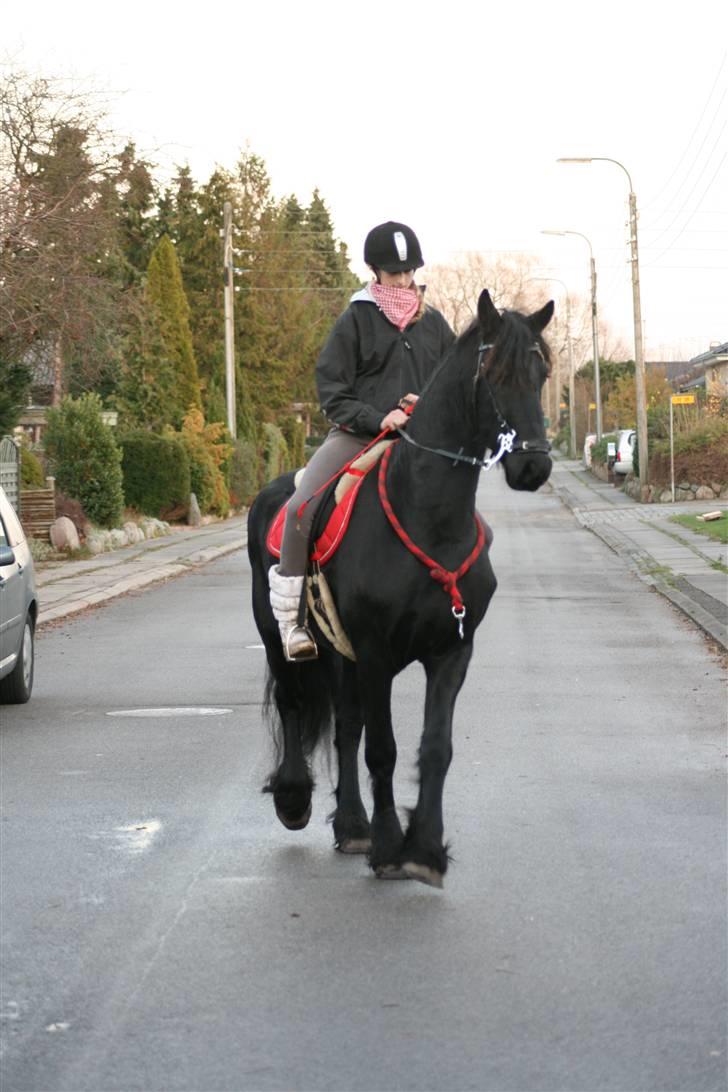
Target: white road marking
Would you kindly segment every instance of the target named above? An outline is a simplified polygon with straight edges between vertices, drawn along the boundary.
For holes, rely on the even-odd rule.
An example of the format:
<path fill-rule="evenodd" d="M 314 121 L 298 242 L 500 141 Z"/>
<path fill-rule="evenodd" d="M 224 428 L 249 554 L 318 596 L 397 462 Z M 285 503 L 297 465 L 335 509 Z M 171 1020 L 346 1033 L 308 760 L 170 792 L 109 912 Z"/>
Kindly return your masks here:
<path fill-rule="evenodd" d="M 155 707 L 153 708 L 127 709 L 107 711 L 106 715 L 112 717 L 140 718 L 202 716 L 222 716 L 233 712 L 231 708 L 211 707 Z"/>

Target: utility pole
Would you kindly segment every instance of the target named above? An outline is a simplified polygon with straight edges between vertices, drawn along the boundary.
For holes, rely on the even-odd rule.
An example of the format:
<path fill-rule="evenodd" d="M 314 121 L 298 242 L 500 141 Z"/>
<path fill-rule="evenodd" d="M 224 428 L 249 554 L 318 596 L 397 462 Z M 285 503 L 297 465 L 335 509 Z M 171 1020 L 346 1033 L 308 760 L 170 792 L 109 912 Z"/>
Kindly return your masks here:
<path fill-rule="evenodd" d="M 569 384 L 569 417 L 570 439 L 569 451 L 572 459 L 576 458 L 576 419 L 575 396 L 575 377 L 571 331 L 571 313 L 569 291 L 564 281 L 556 277 L 542 276 L 527 277 L 529 281 L 542 281 L 559 283 L 564 291 L 566 310 L 566 335 L 568 362 Z M 560 419 L 560 391 L 561 387 L 560 366 L 560 353 L 557 354 L 555 370 L 557 390 L 557 419 Z"/>
<path fill-rule="evenodd" d="M 596 268 L 591 240 L 580 232 L 568 230 L 544 230 L 540 233 L 544 234 L 561 236 L 570 235 L 576 235 L 583 239 L 588 245 L 590 257 L 591 312 L 592 337 L 596 415 L 596 430 L 597 440 L 602 439 L 602 418 L 600 368 L 598 336 L 597 291 L 597 283 Z"/>
<path fill-rule="evenodd" d="M 595 262 L 590 243 L 591 296 L 592 330 L 596 414 L 596 429 L 597 441 L 601 440 L 602 434 L 602 416 L 600 374 L 601 367 L 599 356 L 597 307 L 597 279 Z"/>
<path fill-rule="evenodd" d="M 636 194 L 632 191 L 631 177 L 623 166 L 630 183 L 629 202 L 629 218 L 634 330 L 636 395 L 637 426 L 639 457 L 639 477 L 641 486 L 645 486 L 648 482 L 649 455 L 648 446 L 648 432 L 646 402 L 646 380 L 641 310 L 638 252 Z"/>
<path fill-rule="evenodd" d="M 567 289 L 566 298 L 566 314 L 569 381 L 569 410 L 570 432 L 570 454 L 572 459 L 576 459 L 576 417 L 575 394 L 575 378 L 571 332 L 570 298 Z"/>
<path fill-rule="evenodd" d="M 224 321 L 225 333 L 225 362 L 227 419 L 228 429 L 233 440 L 236 440 L 236 397 L 234 351 L 234 273 L 232 207 L 231 202 L 224 202 L 223 242 Z"/>
<path fill-rule="evenodd" d="M 648 431 L 646 405 L 646 383 L 640 291 L 637 230 L 637 201 L 629 171 L 621 162 L 609 157 L 560 157 L 556 162 L 589 164 L 593 162 L 608 162 L 618 166 L 627 177 L 629 188 L 629 217 L 631 274 L 632 284 L 635 363 L 637 435 L 639 454 L 639 478 L 641 487 L 648 483 L 649 454 L 648 447 Z"/>

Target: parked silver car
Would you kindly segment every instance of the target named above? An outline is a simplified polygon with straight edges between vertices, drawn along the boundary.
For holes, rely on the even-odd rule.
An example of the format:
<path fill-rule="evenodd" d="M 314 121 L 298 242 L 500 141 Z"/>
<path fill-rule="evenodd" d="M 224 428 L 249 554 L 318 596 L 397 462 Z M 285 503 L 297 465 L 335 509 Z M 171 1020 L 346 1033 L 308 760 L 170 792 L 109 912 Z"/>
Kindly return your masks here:
<path fill-rule="evenodd" d="M 34 635 L 38 609 L 32 555 L 21 524 L 2 487 L 0 487 L 0 704 L 18 704 L 27 702 L 31 696 L 34 672 Z"/>
<path fill-rule="evenodd" d="M 616 475 L 625 476 L 633 470 L 633 455 L 636 439 L 636 431 L 633 429 L 621 429 L 617 434 L 615 463 L 614 461 L 613 470 Z"/>

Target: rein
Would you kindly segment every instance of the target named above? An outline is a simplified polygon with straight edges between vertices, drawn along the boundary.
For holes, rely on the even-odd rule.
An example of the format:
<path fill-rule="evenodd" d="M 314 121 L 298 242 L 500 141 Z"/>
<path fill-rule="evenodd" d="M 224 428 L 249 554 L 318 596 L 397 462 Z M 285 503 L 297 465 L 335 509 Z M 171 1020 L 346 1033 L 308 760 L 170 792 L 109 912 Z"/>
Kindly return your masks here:
<path fill-rule="evenodd" d="M 459 639 L 464 640 L 463 621 L 467 610 L 456 582 L 472 567 L 485 546 L 485 533 L 483 524 L 476 514 L 475 520 L 477 532 L 476 544 L 464 562 L 454 571 L 446 570 L 417 546 L 404 529 L 394 512 L 386 490 L 386 473 L 394 444 L 386 450 L 381 458 L 378 475 L 378 490 L 381 503 L 388 520 L 398 536 L 410 553 L 429 569 L 431 578 L 441 584 L 451 599 L 451 611 L 458 624 Z"/>

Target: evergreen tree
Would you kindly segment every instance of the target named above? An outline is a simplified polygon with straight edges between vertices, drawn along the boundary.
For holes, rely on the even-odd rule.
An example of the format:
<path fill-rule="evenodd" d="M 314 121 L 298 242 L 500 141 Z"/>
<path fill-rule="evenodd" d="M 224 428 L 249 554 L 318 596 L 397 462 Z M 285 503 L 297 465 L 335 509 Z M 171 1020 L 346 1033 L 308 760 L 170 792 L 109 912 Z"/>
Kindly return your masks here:
<path fill-rule="evenodd" d="M 126 145 L 118 157 L 118 170 L 112 181 L 110 198 L 117 218 L 120 249 L 124 259 L 127 284 L 141 284 L 149 262 L 154 241 L 154 220 L 152 216 L 156 195 L 150 164 L 137 158 L 134 143 Z"/>
<path fill-rule="evenodd" d="M 159 360 L 155 383 L 162 398 L 166 420 L 176 427 L 180 426 L 190 407 L 201 407 L 199 380 L 189 324 L 189 308 L 185 294 L 179 264 L 174 246 L 168 236 L 163 236 L 153 251 L 147 274 L 146 297 L 148 305 L 157 322 L 164 357 Z"/>
<path fill-rule="evenodd" d="M 0 357 L 0 440 L 5 435 L 11 433 L 16 425 L 30 388 L 30 372 L 28 368 L 21 364 L 7 362 Z M 2 351 L 2 345 L 0 340 L 0 354 Z"/>

